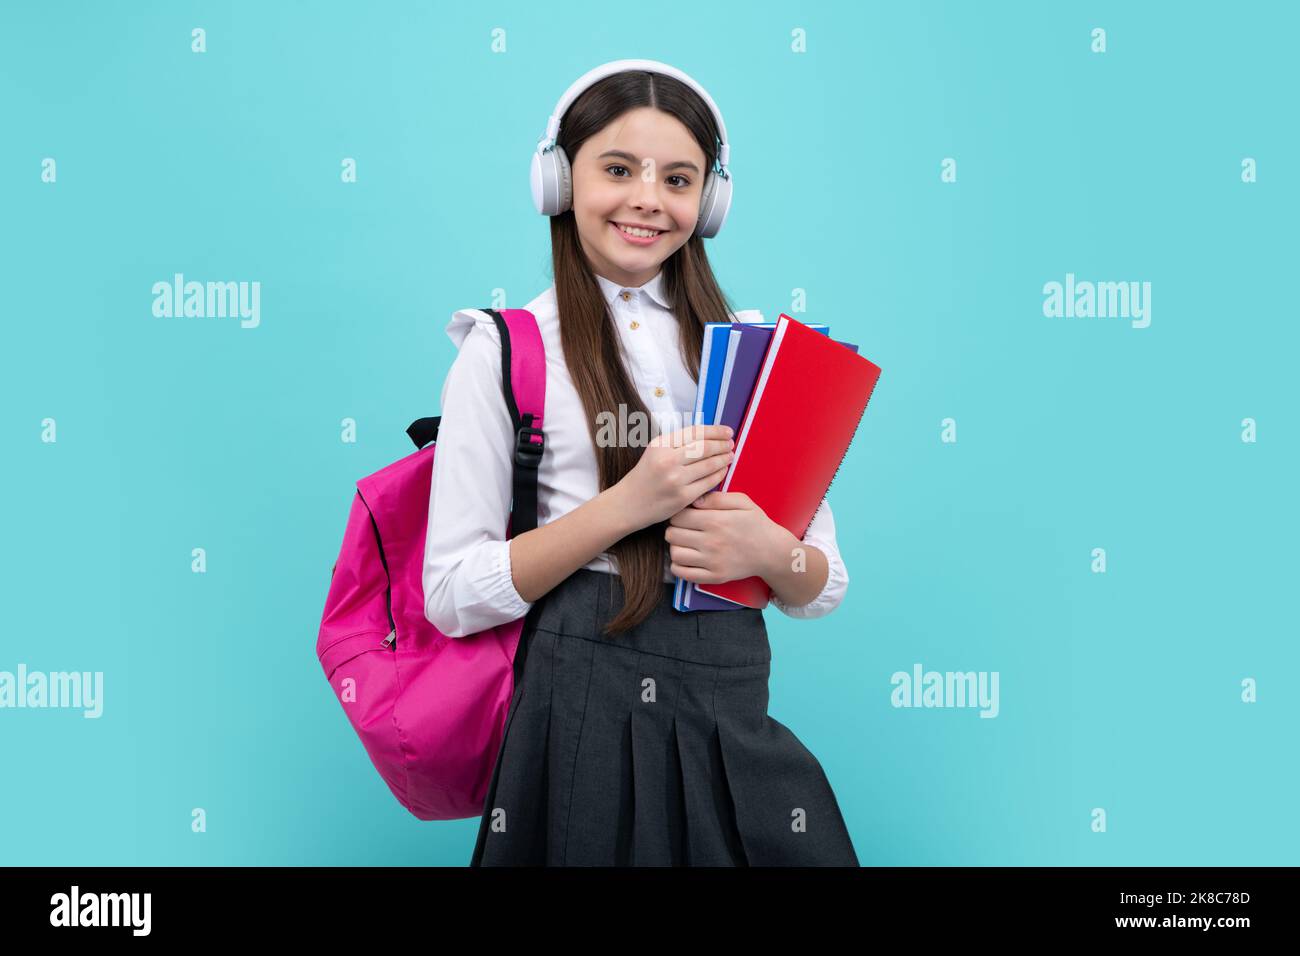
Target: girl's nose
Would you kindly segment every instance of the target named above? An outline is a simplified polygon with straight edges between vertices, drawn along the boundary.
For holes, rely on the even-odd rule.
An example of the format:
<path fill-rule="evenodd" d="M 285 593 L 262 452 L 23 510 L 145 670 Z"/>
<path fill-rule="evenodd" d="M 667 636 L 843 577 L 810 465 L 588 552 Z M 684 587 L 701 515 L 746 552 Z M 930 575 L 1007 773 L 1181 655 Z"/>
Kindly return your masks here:
<path fill-rule="evenodd" d="M 658 212 L 660 208 L 658 189 L 658 183 L 653 180 L 649 182 L 641 181 L 634 192 L 633 205 L 639 209 L 646 209 Z"/>

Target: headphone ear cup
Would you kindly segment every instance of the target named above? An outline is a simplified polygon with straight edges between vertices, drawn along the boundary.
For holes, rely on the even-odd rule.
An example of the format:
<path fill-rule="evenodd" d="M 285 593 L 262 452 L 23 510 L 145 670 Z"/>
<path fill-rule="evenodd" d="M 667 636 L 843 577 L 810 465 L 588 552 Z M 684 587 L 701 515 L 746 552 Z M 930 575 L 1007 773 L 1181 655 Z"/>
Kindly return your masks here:
<path fill-rule="evenodd" d="M 717 235 L 725 221 L 730 207 L 732 196 L 732 183 L 730 178 L 723 178 L 713 171 L 709 172 L 702 195 L 700 211 L 695 232 L 703 238 L 709 238 Z"/>
<path fill-rule="evenodd" d="M 561 147 L 557 146 L 543 153 L 534 152 L 532 156 L 530 179 L 534 206 L 541 215 L 556 216 L 570 208 L 572 199 L 572 183 L 570 166 L 567 156 Z"/>
<path fill-rule="evenodd" d="M 557 146 L 554 151 L 556 158 L 556 165 L 559 183 L 560 202 L 558 212 L 568 211 L 572 205 L 572 177 L 570 164 L 567 155 L 563 149 Z"/>

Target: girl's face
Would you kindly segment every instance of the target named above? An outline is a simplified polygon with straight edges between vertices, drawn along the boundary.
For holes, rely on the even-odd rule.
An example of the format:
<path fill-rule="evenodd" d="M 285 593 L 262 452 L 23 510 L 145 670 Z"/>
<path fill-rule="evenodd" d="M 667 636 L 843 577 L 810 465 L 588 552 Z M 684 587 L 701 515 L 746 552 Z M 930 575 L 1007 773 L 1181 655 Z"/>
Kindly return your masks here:
<path fill-rule="evenodd" d="M 705 155 L 685 125 L 674 117 L 650 106 L 630 110 L 587 139 L 571 160 L 573 183 L 573 209 L 582 247 L 597 273 L 622 286 L 639 287 L 657 274 L 663 262 L 692 237 L 698 216 L 705 171 Z M 641 226 L 657 232 L 652 238 L 627 235 L 619 226 Z"/>

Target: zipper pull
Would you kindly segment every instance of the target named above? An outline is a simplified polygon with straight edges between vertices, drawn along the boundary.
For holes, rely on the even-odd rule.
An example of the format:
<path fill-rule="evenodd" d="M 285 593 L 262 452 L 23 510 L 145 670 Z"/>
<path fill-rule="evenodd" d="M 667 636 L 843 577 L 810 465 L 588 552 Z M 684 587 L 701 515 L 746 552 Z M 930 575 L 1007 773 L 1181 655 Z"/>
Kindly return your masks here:
<path fill-rule="evenodd" d="M 396 637 L 396 630 L 394 629 L 382 642 L 382 646 L 386 648 L 391 647 Z"/>

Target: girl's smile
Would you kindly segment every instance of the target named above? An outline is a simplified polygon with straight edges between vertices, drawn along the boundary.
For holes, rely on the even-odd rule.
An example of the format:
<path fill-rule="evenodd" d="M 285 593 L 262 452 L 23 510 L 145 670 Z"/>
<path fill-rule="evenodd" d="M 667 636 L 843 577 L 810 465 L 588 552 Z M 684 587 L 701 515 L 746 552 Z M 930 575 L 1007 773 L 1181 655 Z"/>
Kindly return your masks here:
<path fill-rule="evenodd" d="M 660 230 L 653 236 L 632 235 L 622 227 L 629 224 L 622 224 L 611 220 L 610 225 L 623 239 L 632 244 L 642 246 L 652 245 L 670 230 Z M 637 229 L 643 232 L 648 230 L 642 228 Z"/>

